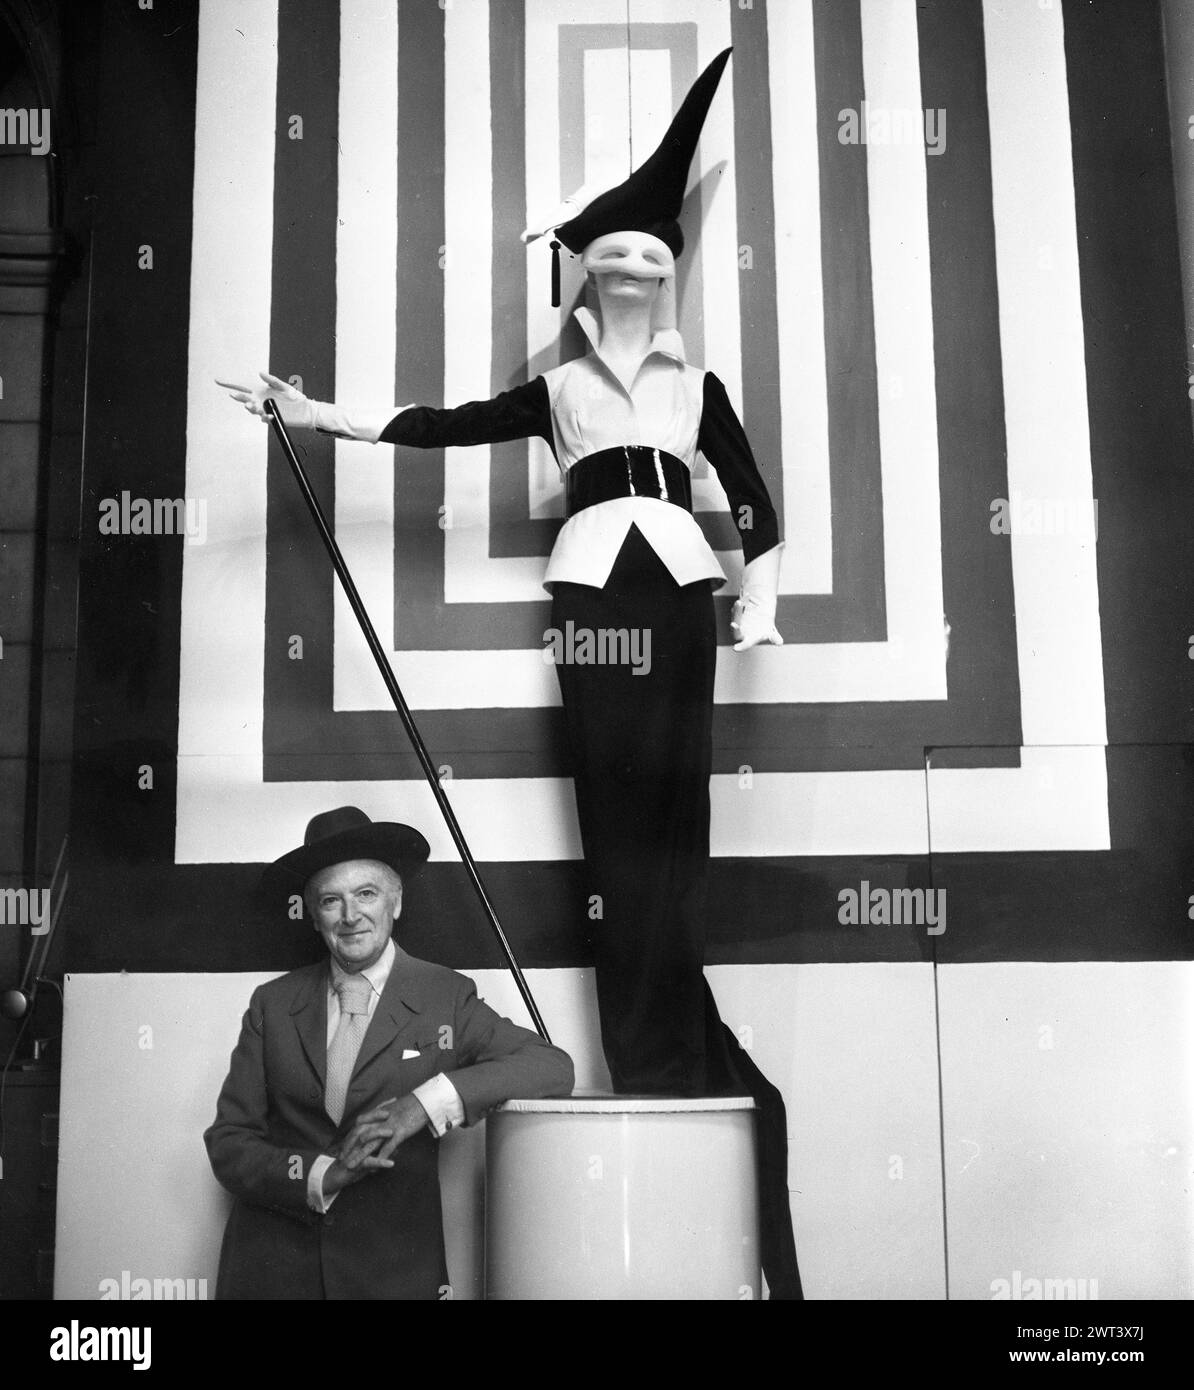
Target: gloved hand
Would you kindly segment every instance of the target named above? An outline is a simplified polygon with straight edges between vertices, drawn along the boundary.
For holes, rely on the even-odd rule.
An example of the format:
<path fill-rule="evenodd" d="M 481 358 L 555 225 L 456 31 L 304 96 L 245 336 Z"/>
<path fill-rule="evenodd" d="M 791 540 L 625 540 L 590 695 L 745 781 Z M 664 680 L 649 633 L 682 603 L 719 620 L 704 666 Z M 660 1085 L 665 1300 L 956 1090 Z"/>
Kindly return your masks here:
<path fill-rule="evenodd" d="M 775 626 L 775 606 L 755 603 L 740 598 L 734 603 L 731 627 L 740 640 L 734 645 L 733 651 L 740 652 L 764 643 L 783 646 L 783 638 Z"/>
<path fill-rule="evenodd" d="M 272 374 L 260 372 L 262 386 L 243 386 L 217 380 L 216 384 L 229 391 L 232 399 L 244 405 L 246 411 L 267 421 L 263 406 L 266 399 L 273 399 L 285 425 L 303 428 L 316 428 L 316 403 L 291 384 Z"/>
<path fill-rule="evenodd" d="M 263 372 L 259 375 L 264 385 L 247 387 L 217 380 L 217 384 L 230 392 L 232 399 L 244 405 L 245 409 L 268 423 L 264 410 L 264 400 L 273 399 L 284 424 L 288 427 L 311 428 L 346 439 L 377 443 L 385 426 L 406 406 L 379 409 L 351 409 L 331 403 L 312 400 L 296 388 L 277 376 Z"/>
<path fill-rule="evenodd" d="M 744 568 L 740 596 L 733 606 L 731 627 L 740 639 L 733 648 L 737 653 L 761 644 L 783 645 L 783 638 L 775 626 L 779 572 L 783 542 L 749 562 Z"/>

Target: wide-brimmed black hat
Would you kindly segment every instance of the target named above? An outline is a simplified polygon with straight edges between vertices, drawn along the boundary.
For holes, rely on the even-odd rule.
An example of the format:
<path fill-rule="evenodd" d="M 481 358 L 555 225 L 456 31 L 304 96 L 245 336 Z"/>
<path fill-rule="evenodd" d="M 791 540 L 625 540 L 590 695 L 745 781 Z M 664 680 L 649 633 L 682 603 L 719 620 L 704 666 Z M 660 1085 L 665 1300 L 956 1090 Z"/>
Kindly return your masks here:
<path fill-rule="evenodd" d="M 307 826 L 303 846 L 287 853 L 266 868 L 261 879 L 265 892 L 301 893 L 306 883 L 315 873 L 334 864 L 354 860 L 375 860 L 390 866 L 406 880 L 418 873 L 429 858 L 429 845 L 421 833 L 406 824 L 391 822 L 374 822 L 358 808 L 347 805 L 312 817 Z"/>

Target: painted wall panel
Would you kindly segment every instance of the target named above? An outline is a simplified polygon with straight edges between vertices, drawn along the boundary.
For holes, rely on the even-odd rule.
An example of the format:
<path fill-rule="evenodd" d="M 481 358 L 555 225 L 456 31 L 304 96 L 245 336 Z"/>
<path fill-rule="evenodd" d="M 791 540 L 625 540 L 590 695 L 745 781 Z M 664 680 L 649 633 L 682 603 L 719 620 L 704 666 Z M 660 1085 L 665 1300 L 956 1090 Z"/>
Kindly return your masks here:
<path fill-rule="evenodd" d="M 1194 1211 L 1190 1196 L 1194 1167 L 1194 967 L 1188 962 L 946 964 L 939 969 L 941 1055 L 951 1298 L 1031 1297 L 1026 1280 L 1074 1280 L 1073 1293 L 1104 1299 L 1190 1298 L 1194 1293 Z"/>
<path fill-rule="evenodd" d="M 809 1298 L 941 1297 L 944 1287 L 937 1099 L 930 968 L 908 964 L 884 966 L 713 967 L 710 978 L 723 1015 L 788 1098 L 793 1220 Z M 205 1279 L 211 1297 L 228 1200 L 212 1176 L 202 1143 L 249 995 L 270 973 L 192 974 L 69 975 L 63 1085 L 55 1291 L 58 1298 L 97 1299 L 104 1278 Z M 449 1134 L 440 1148 L 449 1272 L 456 1298 L 481 1296 L 484 1140 L 479 1129 Z M 527 975 L 555 1040 L 574 1056 L 579 1089 L 609 1085 L 596 1040 L 595 1001 L 586 971 L 528 971 Z M 470 971 L 487 1002 L 516 1019 L 524 1018 L 515 988 L 505 971 Z"/>

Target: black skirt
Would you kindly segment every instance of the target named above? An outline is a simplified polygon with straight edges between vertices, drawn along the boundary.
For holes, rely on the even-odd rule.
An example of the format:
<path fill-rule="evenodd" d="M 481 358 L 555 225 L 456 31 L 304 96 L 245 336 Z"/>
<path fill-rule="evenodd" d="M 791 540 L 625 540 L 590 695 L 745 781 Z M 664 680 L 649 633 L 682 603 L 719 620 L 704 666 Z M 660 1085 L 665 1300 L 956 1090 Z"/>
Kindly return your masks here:
<path fill-rule="evenodd" d="M 604 588 L 558 581 L 553 588 L 552 620 L 557 642 L 556 662 L 570 747 L 590 909 L 602 1043 L 615 1091 L 676 1096 L 749 1094 L 757 1104 L 762 1263 L 773 1299 L 801 1299 L 787 1184 L 787 1124 L 784 1100 L 721 1020 L 704 976 L 716 629 L 710 580 L 679 586 L 637 528 L 631 527 Z"/>
<path fill-rule="evenodd" d="M 711 732 L 716 634 L 710 581 L 680 587 L 637 529 L 632 527 L 604 588 L 560 582 L 553 588 L 553 626 L 564 639 L 557 660 L 584 853 L 603 1043 L 615 1090 L 698 1095 L 706 1091 L 703 980 L 706 881 L 709 852 Z M 590 654 L 614 659 L 584 661 L 586 641 Z"/>

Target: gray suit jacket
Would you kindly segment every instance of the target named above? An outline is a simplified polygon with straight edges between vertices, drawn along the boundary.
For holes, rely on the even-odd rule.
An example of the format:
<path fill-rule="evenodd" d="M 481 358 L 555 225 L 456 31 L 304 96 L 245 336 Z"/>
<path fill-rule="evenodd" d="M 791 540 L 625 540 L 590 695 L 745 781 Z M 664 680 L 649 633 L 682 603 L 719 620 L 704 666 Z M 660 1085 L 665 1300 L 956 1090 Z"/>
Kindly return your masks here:
<path fill-rule="evenodd" d="M 569 1094 L 575 1075 L 568 1055 L 501 1016 L 478 998 L 472 981 L 452 970 L 413 958 L 398 947 L 395 964 L 371 1019 L 354 1068 L 342 1123 L 337 1127 L 325 1112 L 327 962 L 291 972 L 254 990 L 218 1103 L 216 1119 L 204 1136 L 214 1174 L 236 1200 L 224 1235 L 216 1297 L 232 1299 L 435 1299 L 446 1284 L 436 1140 L 428 1129 L 398 1147 L 394 1166 L 341 1191 L 327 1215 L 314 1214 L 307 1206 L 307 1178 L 312 1161 L 342 1141 L 358 1115 L 395 1096 L 403 1096 L 437 1072 L 448 1073 L 463 1103 L 468 1125 L 505 1099 Z"/>

